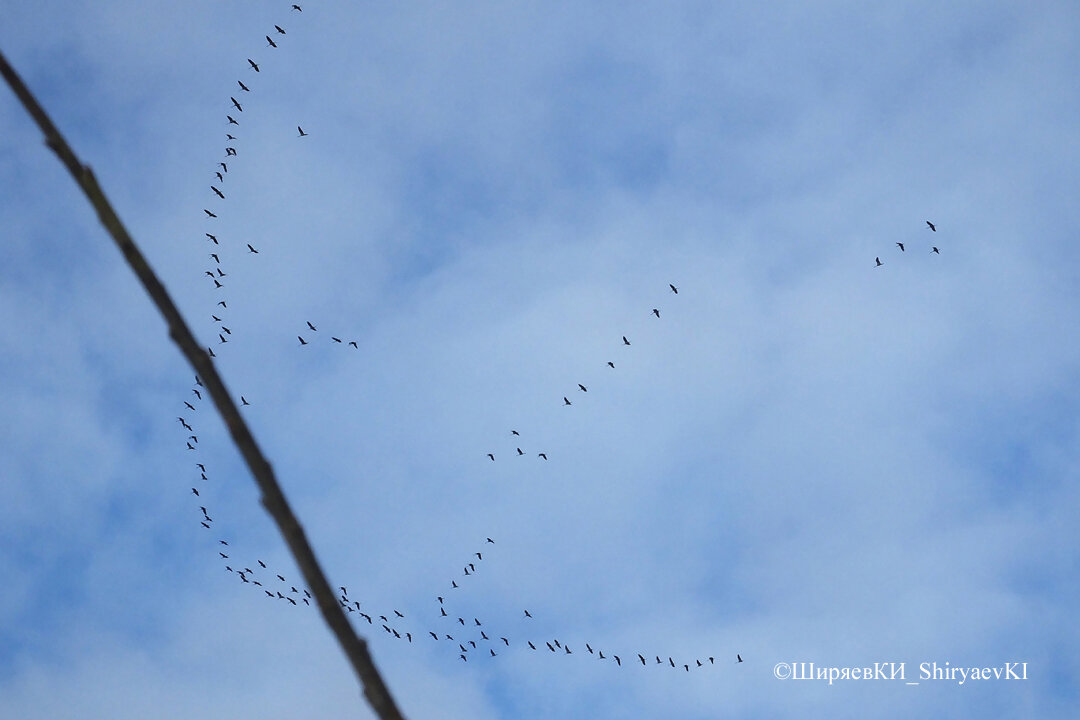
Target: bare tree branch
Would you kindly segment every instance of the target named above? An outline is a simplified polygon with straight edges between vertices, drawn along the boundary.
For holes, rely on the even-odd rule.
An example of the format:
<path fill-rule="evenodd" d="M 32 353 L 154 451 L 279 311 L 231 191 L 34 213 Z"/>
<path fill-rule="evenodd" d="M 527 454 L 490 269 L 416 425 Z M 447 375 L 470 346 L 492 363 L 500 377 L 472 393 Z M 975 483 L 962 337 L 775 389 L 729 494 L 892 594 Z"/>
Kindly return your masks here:
<path fill-rule="evenodd" d="M 356 634 L 342 611 L 299 522 L 287 502 L 269 464 L 240 414 L 210 358 L 197 342 L 180 313 L 106 198 L 89 166 L 83 165 L 1 52 L 0 72 L 45 136 L 47 146 L 55 152 L 79 185 L 96 211 L 99 218 L 167 322 L 170 335 L 204 383 L 263 494 L 261 502 L 277 524 L 307 583 L 312 590 L 325 621 L 338 641 L 360 679 L 365 697 L 378 716 L 384 720 L 404 720 L 369 653 L 366 640 Z"/>

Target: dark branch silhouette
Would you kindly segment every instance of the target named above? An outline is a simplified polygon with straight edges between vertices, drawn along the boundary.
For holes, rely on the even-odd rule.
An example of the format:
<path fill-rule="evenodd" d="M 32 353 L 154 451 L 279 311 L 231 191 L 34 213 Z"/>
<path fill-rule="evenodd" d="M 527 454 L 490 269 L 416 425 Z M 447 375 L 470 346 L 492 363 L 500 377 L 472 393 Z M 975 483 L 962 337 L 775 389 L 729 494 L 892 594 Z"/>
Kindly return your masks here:
<path fill-rule="evenodd" d="M 0 52 L 0 72 L 45 136 L 47 146 L 54 151 L 79 185 L 96 211 L 101 222 L 113 239 L 168 324 L 170 336 L 204 382 L 233 439 L 261 490 L 263 505 L 277 524 L 306 581 L 314 593 L 323 617 L 340 644 L 361 682 L 365 697 L 377 715 L 384 720 L 403 719 L 368 650 L 366 640 L 356 635 L 340 608 L 300 524 L 287 502 L 269 463 L 265 458 L 206 352 L 202 350 L 172 300 L 122 223 L 100 187 L 90 167 L 82 164 L 28 88 Z"/>

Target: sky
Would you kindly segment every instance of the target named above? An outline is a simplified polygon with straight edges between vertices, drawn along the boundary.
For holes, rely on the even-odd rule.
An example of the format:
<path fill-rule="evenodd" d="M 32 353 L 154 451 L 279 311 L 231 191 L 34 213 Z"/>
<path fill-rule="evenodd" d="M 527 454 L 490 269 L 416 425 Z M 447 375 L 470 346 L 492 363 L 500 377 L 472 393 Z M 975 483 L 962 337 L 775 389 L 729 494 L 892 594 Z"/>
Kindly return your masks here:
<path fill-rule="evenodd" d="M 457 3 L 254 2 L 42 1 L 5 7 L 0 47 L 99 181 L 236 396 L 333 585 L 346 587 L 351 614 L 402 710 L 410 718 L 832 718 L 1073 717 L 1080 700 L 1080 535 L 1074 527 L 1080 496 L 1080 282 L 1077 10 L 1071 2 Z M 0 535 L 6 588 L 0 595 L 0 718 L 371 718 L 355 677 L 315 610 L 303 604 L 303 582 L 219 418 L 141 287 L 13 94 L 0 90 L 0 365 L 6 408 L 0 434 Z M 903 679 L 789 679 L 785 668 L 904 665 Z M 926 678 L 921 664 L 954 669 L 1026 663 L 1026 679 Z"/>

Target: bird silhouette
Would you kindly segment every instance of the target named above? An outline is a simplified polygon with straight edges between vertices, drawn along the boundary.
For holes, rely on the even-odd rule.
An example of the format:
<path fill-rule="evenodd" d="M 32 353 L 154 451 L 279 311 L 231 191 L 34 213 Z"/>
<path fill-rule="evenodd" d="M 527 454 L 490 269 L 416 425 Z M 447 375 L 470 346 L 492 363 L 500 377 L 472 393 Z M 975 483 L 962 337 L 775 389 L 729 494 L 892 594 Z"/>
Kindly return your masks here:
<path fill-rule="evenodd" d="M 738 663 L 742 663 L 743 661 L 740 654 L 737 654 L 737 661 Z M 713 658 L 710 658 L 710 662 L 712 659 Z"/>
<path fill-rule="evenodd" d="M 233 105 L 239 112 L 243 111 L 242 107 L 235 98 L 230 96 L 230 100 L 231 100 Z"/>
<path fill-rule="evenodd" d="M 301 345 L 305 345 L 309 343 L 302 338 L 302 336 L 297 336 L 299 340 Z"/>
<path fill-rule="evenodd" d="M 258 64 L 253 61 L 253 60 L 249 58 L 248 61 L 250 65 L 256 72 L 260 72 Z"/>
<path fill-rule="evenodd" d="M 533 618 L 527 609 L 525 610 L 524 611 L 524 616 L 527 618 Z"/>
<path fill-rule="evenodd" d="M 488 453 L 487 455 L 491 461 L 494 461 L 495 459 L 493 454 L 492 453 Z"/>
<path fill-rule="evenodd" d="M 607 364 L 610 368 L 615 368 L 614 362 L 608 361 Z"/>
<path fill-rule="evenodd" d="M 933 254 L 940 254 L 939 249 L 935 246 L 933 246 L 931 252 Z"/>
<path fill-rule="evenodd" d="M 276 48 L 278 47 L 276 43 L 268 35 L 264 37 L 267 40 L 270 47 Z"/>
<path fill-rule="evenodd" d="M 339 344 L 343 342 L 341 339 L 332 336 L 331 339 L 333 341 L 336 343 L 340 343 Z"/>
<path fill-rule="evenodd" d="M 564 403 L 567 407 L 568 406 L 572 405 L 571 401 L 565 396 L 564 397 Z"/>
<path fill-rule="evenodd" d="M 883 265 L 883 263 L 881 262 L 879 257 L 876 257 L 875 260 L 876 264 L 875 267 L 879 267 Z"/>
<path fill-rule="evenodd" d="M 211 186 L 211 189 L 222 199 L 226 198 L 225 197 L 221 191 L 215 186 Z"/>
<path fill-rule="evenodd" d="M 186 401 L 184 401 L 185 406 L 187 406 L 190 410 L 194 411 L 195 409 L 193 405 Z"/>
<path fill-rule="evenodd" d="M 227 115 L 227 117 L 229 124 L 238 125 L 239 125 L 238 121 L 234 119 L 231 115 Z"/>
<path fill-rule="evenodd" d="M 622 340 L 624 344 L 624 345 L 628 346 L 631 345 L 630 341 L 625 337 L 627 336 L 622 336 Z"/>
<path fill-rule="evenodd" d="M 524 453 L 520 448 L 516 448 L 518 455 L 520 456 L 524 455 Z"/>
<path fill-rule="evenodd" d="M 250 253 L 254 254 L 258 254 L 258 252 L 251 244 L 247 244 L 247 248 L 248 248 Z"/>
<path fill-rule="evenodd" d="M 222 162 L 217 163 L 223 170 L 227 174 L 228 170 L 226 163 Z"/>
<path fill-rule="evenodd" d="M 579 383 L 578 386 L 581 391 L 586 392 L 587 392 L 587 388 L 582 384 Z"/>
<path fill-rule="evenodd" d="M 241 396 L 242 406 L 249 406 L 250 404 L 245 398 L 244 396 Z"/>
<path fill-rule="evenodd" d="M 644 667 L 646 664 L 645 659 L 639 652 L 638 657 Z"/>
<path fill-rule="evenodd" d="M 660 313 L 658 309 L 654 308 L 653 310 L 652 308 L 652 313 L 658 318 L 660 318 Z"/>
<path fill-rule="evenodd" d="M 313 331 L 318 331 L 315 327 L 310 321 L 306 321 L 307 326 Z"/>
<path fill-rule="evenodd" d="M 232 147 L 227 147 L 225 148 L 227 156 L 237 156 L 237 151 Z"/>
<path fill-rule="evenodd" d="M 279 26 L 278 25 L 274 25 L 275 30 L 280 34 L 285 35 L 286 31 Z"/>
<path fill-rule="evenodd" d="M 238 80 L 239 87 L 244 91 L 246 92 L 250 92 L 249 88 L 245 85 L 242 81 Z"/>
<path fill-rule="evenodd" d="M 299 137 L 304 137 L 308 135 L 302 128 L 301 126 L 297 126 L 298 131 L 299 133 Z"/>
<path fill-rule="evenodd" d="M 542 452 L 540 453 L 538 453 L 538 457 L 543 458 L 541 459 L 547 460 L 548 458 L 546 454 L 547 453 Z"/>
<path fill-rule="evenodd" d="M 613 655 L 612 657 L 616 662 L 619 667 L 621 667 L 621 660 L 618 655 Z"/>
<path fill-rule="evenodd" d="M 197 489 L 195 488 L 191 488 L 192 492 L 195 496 L 199 496 L 199 493 Z"/>
<path fill-rule="evenodd" d="M 302 8 L 298 5 L 297 4 L 293 4 L 292 7 L 293 10 L 302 12 Z"/>
<path fill-rule="evenodd" d="M 902 252 L 904 252 L 905 251 L 904 244 L 900 242 L 896 242 L 895 244 L 899 247 Z"/>
<path fill-rule="evenodd" d="M 217 218 L 217 215 L 213 213 L 207 209 L 204 209 L 204 213 L 210 218 Z"/>
<path fill-rule="evenodd" d="M 674 294 L 678 294 L 678 290 L 677 287 L 672 284 L 669 283 L 669 287 L 672 291 Z"/>
<path fill-rule="evenodd" d="M 926 225 L 934 232 L 936 232 L 936 226 L 928 220 L 926 220 Z"/>
<path fill-rule="evenodd" d="M 218 179 L 218 180 L 223 182 L 223 176 L 221 172 L 219 171 L 215 171 L 215 175 Z M 227 136 L 231 139 L 232 139 L 232 136 Z"/>
<path fill-rule="evenodd" d="M 350 341 L 348 344 L 353 347 L 353 348 L 358 349 L 358 345 L 357 345 L 356 341 Z"/>

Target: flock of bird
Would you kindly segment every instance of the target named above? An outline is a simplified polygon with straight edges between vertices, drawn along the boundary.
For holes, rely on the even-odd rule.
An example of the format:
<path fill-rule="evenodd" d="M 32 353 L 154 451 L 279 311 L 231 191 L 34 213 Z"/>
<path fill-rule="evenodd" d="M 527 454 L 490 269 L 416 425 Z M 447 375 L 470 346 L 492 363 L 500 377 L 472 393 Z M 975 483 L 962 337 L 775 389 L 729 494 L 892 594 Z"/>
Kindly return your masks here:
<path fill-rule="evenodd" d="M 936 233 L 936 225 L 930 221 L 926 219 L 925 224 L 929 230 Z M 899 242 L 894 242 L 901 252 L 906 252 L 905 243 Z M 931 246 L 930 254 L 940 254 L 940 249 L 936 246 Z M 884 265 L 879 256 L 875 258 L 875 267 L 880 267 Z"/>
<path fill-rule="evenodd" d="M 486 559 L 499 551 L 494 539 L 488 537 L 446 578 L 444 588 L 433 591 L 429 613 L 407 615 L 399 609 L 375 610 L 349 594 L 346 585 L 338 586 L 340 606 L 361 625 L 379 626 L 376 634 L 406 643 L 429 642 L 447 648 L 447 657 L 467 663 L 492 659 L 514 651 L 584 657 L 607 661 L 616 667 L 655 666 L 687 672 L 716 666 L 718 652 L 677 659 L 673 654 L 640 648 L 611 648 L 589 639 L 575 639 L 571 643 L 540 631 L 531 611 L 523 607 L 516 623 L 492 623 L 462 609 L 468 583 L 485 569 Z M 263 559 L 240 561 L 226 536 L 216 532 L 214 547 L 225 571 L 266 598 L 290 606 L 312 606 L 312 594 L 303 584 L 268 566 Z M 198 480 L 191 488 L 201 527 L 213 533 L 216 527 L 204 494 L 210 479 L 206 463 L 199 455 L 199 439 L 195 423 L 203 397 L 201 380 L 196 376 L 191 398 L 183 400 L 184 413 L 177 416 L 187 452 L 195 453 Z M 212 203 L 225 203 L 229 162 L 239 162 L 238 144 L 245 103 L 230 95 L 230 110 L 225 114 L 227 132 L 224 156 L 215 167 L 210 188 Z M 224 291 L 226 275 L 220 257 L 231 248 L 227 239 L 214 232 L 205 232 L 206 239 L 216 247 L 210 255 L 215 264 L 204 273 L 219 291 Z M 309 320 L 296 336 L 302 349 L 314 345 L 317 337 L 329 337 L 328 343 L 359 349 L 357 341 L 322 331 Z M 221 298 L 212 313 L 219 352 L 235 333 L 227 323 L 228 300 Z M 265 78 L 264 70 L 254 58 L 247 58 L 247 71 L 258 78 L 236 79 L 239 97 L 257 93 L 257 81 Z M 511 457 L 532 457 L 546 462 L 551 448 L 525 452 L 520 431 L 509 429 Z M 289 37 L 285 27 L 275 24 L 272 31 L 264 36 L 268 52 L 277 52 Z M 569 407 L 588 397 L 589 388 L 582 382 L 565 394 L 560 393 L 563 406 Z M 622 349 L 634 345 L 628 336 L 613 333 L 613 346 Z M 503 450 L 488 449 L 479 462 L 496 462 Z M 617 369 L 615 356 L 600 359 L 611 372 Z M 246 257 L 259 255 L 260 250 L 246 241 Z M 679 288 L 672 282 L 663 292 L 678 297 Z M 203 212 L 212 224 L 219 214 L 206 207 Z M 298 124 L 294 140 L 310 136 Z M 742 663 L 741 654 L 732 652 L 727 662 Z M 650 314 L 659 322 L 662 309 L 653 306 Z M 936 225 L 927 219 L 926 229 L 936 234 Z M 900 252 L 908 251 L 904 242 L 895 242 Z M 242 407 L 252 406 L 245 396 L 240 396 Z M 929 254 L 941 254 L 938 246 L 931 246 Z M 291 5 L 291 12 L 302 13 L 300 5 Z M 874 267 L 885 265 L 877 256 Z M 212 345 L 208 353 L 216 356 Z"/>

